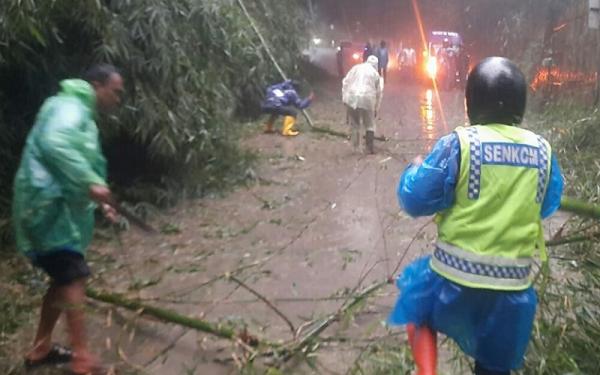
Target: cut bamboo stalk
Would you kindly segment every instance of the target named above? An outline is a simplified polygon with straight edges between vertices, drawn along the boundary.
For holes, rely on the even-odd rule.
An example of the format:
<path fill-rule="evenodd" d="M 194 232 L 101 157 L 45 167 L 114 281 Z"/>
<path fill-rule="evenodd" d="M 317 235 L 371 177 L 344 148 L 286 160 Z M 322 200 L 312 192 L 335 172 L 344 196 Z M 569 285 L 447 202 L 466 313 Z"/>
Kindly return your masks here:
<path fill-rule="evenodd" d="M 370 297 L 374 293 L 390 283 L 386 280 L 373 284 L 366 288 L 353 298 L 339 308 L 336 312 L 331 314 L 326 318 L 322 320 L 319 324 L 295 343 L 292 348 L 289 349 L 284 358 L 288 359 L 300 351 L 316 338 L 328 327 L 334 322 L 361 302 Z"/>
<path fill-rule="evenodd" d="M 347 139 L 351 136 L 347 133 L 331 129 L 332 128 L 324 127 L 312 126 L 311 130 L 317 132 L 328 134 L 334 136 L 345 138 Z M 382 136 L 378 136 L 373 138 L 376 140 L 384 142 L 389 140 L 388 139 L 388 138 Z"/>
<path fill-rule="evenodd" d="M 572 198 L 568 197 L 564 197 L 561 199 L 560 210 L 563 211 L 573 213 L 581 216 L 596 219 L 600 219 L 600 206 Z"/>
<path fill-rule="evenodd" d="M 202 320 L 182 315 L 176 312 L 170 310 L 148 305 L 138 301 L 128 299 L 122 295 L 118 294 L 103 292 L 87 287 L 86 294 L 89 298 L 121 307 L 136 312 L 141 311 L 141 314 L 151 316 L 166 322 L 173 323 L 217 336 L 223 338 L 233 340 L 237 338 L 236 332 L 231 328 L 213 324 Z"/>

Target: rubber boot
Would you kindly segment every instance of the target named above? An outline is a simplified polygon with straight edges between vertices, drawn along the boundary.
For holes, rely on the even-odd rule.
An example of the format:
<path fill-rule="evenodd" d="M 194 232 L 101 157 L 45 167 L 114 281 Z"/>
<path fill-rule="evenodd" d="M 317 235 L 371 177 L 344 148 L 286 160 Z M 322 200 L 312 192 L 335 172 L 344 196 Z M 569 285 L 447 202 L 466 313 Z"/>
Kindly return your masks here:
<path fill-rule="evenodd" d="M 273 125 L 276 118 L 276 116 L 271 115 L 267 120 L 264 127 L 264 133 L 269 134 L 274 133 Z"/>
<path fill-rule="evenodd" d="M 367 130 L 366 133 L 366 145 L 367 153 L 370 154 L 374 154 L 374 131 L 371 131 Z"/>
<path fill-rule="evenodd" d="M 283 120 L 282 135 L 285 136 L 295 136 L 299 134 L 299 132 L 294 130 L 293 129 L 296 120 L 295 117 L 291 116 L 285 116 Z"/>
<path fill-rule="evenodd" d="M 436 375 L 437 359 L 437 344 L 436 333 L 426 326 L 417 327 L 413 324 L 407 324 L 407 331 L 409 338 L 409 342 L 413 356 L 417 369 L 416 375 Z"/>

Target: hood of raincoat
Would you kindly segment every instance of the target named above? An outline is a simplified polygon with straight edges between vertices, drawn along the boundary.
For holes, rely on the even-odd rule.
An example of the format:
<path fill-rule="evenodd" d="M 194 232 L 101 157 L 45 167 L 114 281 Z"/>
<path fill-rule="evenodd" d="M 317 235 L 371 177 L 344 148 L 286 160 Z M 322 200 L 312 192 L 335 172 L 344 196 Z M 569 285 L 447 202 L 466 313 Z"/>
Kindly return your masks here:
<path fill-rule="evenodd" d="M 93 113 L 95 112 L 96 102 L 96 96 L 95 91 L 92 85 L 85 80 L 77 79 L 68 79 L 60 82 L 60 87 L 61 89 L 58 95 L 61 96 L 72 96 L 76 97 Z"/>
<path fill-rule="evenodd" d="M 353 66 L 342 81 L 342 99 L 345 104 L 353 109 L 359 108 L 371 111 L 378 111 L 380 106 L 383 93 L 383 89 L 384 83 L 377 70 L 377 63 L 378 59 L 374 56 L 369 56 L 367 62 Z"/>
<path fill-rule="evenodd" d="M 378 64 L 379 62 L 377 57 L 373 55 L 372 55 L 368 57 L 366 62 L 370 64 L 372 66 L 377 70 L 378 68 Z"/>

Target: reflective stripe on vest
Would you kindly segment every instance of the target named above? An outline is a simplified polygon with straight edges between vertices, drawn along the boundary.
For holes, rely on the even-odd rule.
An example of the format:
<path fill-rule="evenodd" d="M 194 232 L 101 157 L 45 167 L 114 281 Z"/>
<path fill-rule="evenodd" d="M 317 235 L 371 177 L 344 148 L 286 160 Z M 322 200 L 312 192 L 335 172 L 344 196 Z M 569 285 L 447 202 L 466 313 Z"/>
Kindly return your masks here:
<path fill-rule="evenodd" d="M 533 261 L 529 258 L 521 259 L 512 259 L 487 255 L 483 256 L 459 248 L 442 242 L 438 242 L 431 261 L 431 266 L 439 273 L 454 281 L 460 280 L 460 284 L 473 285 L 487 285 L 494 286 L 495 289 L 504 289 L 511 290 L 523 288 L 527 288 L 530 284 L 529 277 Z"/>

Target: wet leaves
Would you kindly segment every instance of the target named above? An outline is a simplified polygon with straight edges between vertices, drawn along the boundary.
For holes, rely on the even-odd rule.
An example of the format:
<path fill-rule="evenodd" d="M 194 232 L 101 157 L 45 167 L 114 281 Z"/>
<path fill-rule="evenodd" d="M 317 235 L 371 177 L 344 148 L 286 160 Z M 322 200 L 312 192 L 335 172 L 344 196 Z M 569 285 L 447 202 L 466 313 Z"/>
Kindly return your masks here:
<path fill-rule="evenodd" d="M 348 264 L 353 263 L 360 257 L 362 256 L 362 252 L 358 250 L 352 249 L 342 249 L 338 251 L 341 253 L 342 261 L 342 268 L 341 266 L 342 271 L 345 271 L 348 265 Z"/>

